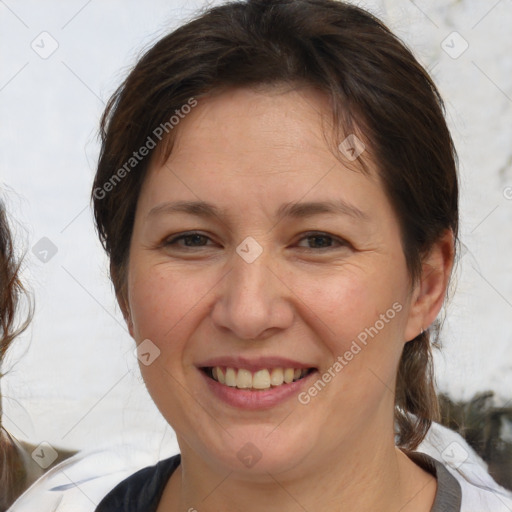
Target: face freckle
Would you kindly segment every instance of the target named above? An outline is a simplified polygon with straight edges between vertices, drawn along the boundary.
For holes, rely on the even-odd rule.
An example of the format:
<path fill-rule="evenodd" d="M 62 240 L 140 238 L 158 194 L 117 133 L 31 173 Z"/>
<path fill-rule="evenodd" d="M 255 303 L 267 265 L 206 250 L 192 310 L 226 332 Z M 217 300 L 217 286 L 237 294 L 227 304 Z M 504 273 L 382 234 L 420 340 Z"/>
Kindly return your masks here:
<path fill-rule="evenodd" d="M 258 465 L 260 471 L 290 468 L 305 460 L 317 461 L 355 439 L 363 431 L 388 429 L 393 409 L 393 388 L 408 316 L 410 283 L 402 248 L 398 222 L 374 169 L 373 177 L 344 166 L 324 141 L 322 112 L 327 116 L 325 99 L 313 90 L 274 93 L 242 89 L 204 99 L 179 125 L 176 142 L 168 161 L 151 166 L 138 202 L 129 258 L 127 304 L 134 338 L 139 342 L 149 338 L 161 353 L 151 366 L 140 365 L 147 387 L 159 409 L 178 434 L 186 433 L 187 447 L 231 469 L 237 462 L 237 450 L 249 440 L 267 454 Z M 242 407 L 225 400 L 211 388 L 211 375 L 205 375 L 203 364 L 227 359 L 234 364 L 270 367 L 300 364 L 314 372 L 295 385 L 295 392 L 267 407 Z M 332 377 L 304 406 L 297 398 L 327 371 Z"/>

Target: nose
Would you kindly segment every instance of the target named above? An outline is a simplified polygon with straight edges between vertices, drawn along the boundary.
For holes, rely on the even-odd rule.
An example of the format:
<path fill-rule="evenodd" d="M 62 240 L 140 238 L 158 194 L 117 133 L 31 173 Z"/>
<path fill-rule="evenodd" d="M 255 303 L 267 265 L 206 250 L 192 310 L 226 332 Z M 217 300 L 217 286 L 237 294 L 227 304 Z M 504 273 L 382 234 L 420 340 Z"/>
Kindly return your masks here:
<path fill-rule="evenodd" d="M 280 275 L 278 265 L 264 251 L 256 260 L 249 263 L 236 253 L 233 256 L 231 269 L 224 278 L 211 314 L 214 324 L 221 330 L 230 331 L 233 336 L 241 340 L 254 340 L 267 338 L 292 325 L 294 314 L 291 298 L 292 294 Z"/>

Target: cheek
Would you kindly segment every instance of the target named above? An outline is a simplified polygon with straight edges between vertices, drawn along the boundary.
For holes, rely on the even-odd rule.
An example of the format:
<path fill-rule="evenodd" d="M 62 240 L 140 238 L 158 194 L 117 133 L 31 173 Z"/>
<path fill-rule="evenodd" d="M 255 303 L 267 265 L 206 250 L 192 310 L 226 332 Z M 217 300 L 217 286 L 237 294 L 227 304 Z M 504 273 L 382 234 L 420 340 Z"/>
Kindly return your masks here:
<path fill-rule="evenodd" d="M 200 338 L 197 332 L 208 315 L 212 305 L 211 301 L 222 278 L 222 273 L 211 269 L 186 268 L 179 266 L 142 261 L 139 265 L 135 264 L 131 267 L 128 294 L 133 327 L 133 336 L 137 343 L 149 338 L 160 350 L 157 364 L 141 368 L 143 375 L 158 380 L 158 368 L 165 373 L 160 376 L 165 383 L 169 378 L 164 369 L 172 370 L 172 372 L 182 376 L 187 372 L 193 359 L 196 339 Z"/>
<path fill-rule="evenodd" d="M 179 392 L 182 386 L 178 383 L 186 381 L 188 368 L 184 363 L 188 342 L 194 334 L 197 315 L 201 314 L 202 299 L 210 287 L 205 275 L 191 274 L 163 265 L 133 265 L 130 271 L 129 292 L 129 301 L 134 333 L 133 337 L 138 343 L 148 339 L 159 348 L 159 356 L 150 365 L 138 364 L 146 386 L 158 407 L 163 407 L 162 412 L 166 417 L 169 408 L 173 410 L 187 409 L 189 396 Z"/>
<path fill-rule="evenodd" d="M 325 275 L 304 274 L 298 278 L 294 277 L 294 289 L 304 306 L 304 311 L 310 310 L 308 315 L 315 324 L 315 331 L 318 331 L 318 326 L 324 325 L 322 331 L 326 333 L 326 340 L 331 340 L 331 344 L 341 350 L 345 348 L 347 343 L 378 322 L 379 331 L 398 332 L 403 325 L 402 318 L 397 309 L 405 310 L 404 303 L 406 295 L 406 283 L 400 276 L 392 275 L 389 269 L 380 268 L 377 272 L 367 268 L 348 266 Z M 378 320 L 384 313 L 385 329 L 381 329 L 383 322 Z"/>
<path fill-rule="evenodd" d="M 407 288 L 406 274 L 400 276 L 388 269 L 377 272 L 353 268 L 321 279 L 312 279 L 304 276 L 303 281 L 297 283 L 303 303 L 309 307 L 310 325 L 330 354 L 326 366 L 321 369 L 325 376 L 333 385 L 328 384 L 329 391 L 323 396 L 326 400 L 361 409 L 362 416 L 372 409 L 393 389 L 398 363 L 403 346 L 403 330 L 405 325 Z M 367 409 L 360 404 L 366 404 Z"/>
<path fill-rule="evenodd" d="M 179 273 L 168 267 L 162 266 L 156 266 L 149 268 L 134 268 L 130 275 L 129 294 L 129 300 L 131 316 L 134 328 L 134 338 L 138 341 L 149 338 L 162 350 L 167 350 L 171 340 L 179 339 L 177 333 L 187 325 L 187 316 L 191 314 L 204 294 L 207 284 L 203 281 L 201 285 L 196 278 Z"/>

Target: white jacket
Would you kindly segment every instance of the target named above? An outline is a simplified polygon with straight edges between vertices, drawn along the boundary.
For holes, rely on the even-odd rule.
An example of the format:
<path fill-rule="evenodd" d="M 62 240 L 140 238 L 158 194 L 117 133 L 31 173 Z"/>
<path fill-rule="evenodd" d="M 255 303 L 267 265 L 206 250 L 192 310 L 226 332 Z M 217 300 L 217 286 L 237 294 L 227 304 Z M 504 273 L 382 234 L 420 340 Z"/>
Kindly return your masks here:
<path fill-rule="evenodd" d="M 457 480 L 461 486 L 462 494 L 461 512 L 512 512 L 512 493 L 496 483 L 488 473 L 486 464 L 459 434 L 438 424 L 434 423 L 430 429 L 427 436 L 417 450 L 431 456 L 444 464 L 444 465 Z"/>
<path fill-rule="evenodd" d="M 144 449 L 137 448 L 137 443 L 125 444 L 121 446 L 87 453 L 80 453 L 56 466 L 40 479 L 15 502 L 8 512 L 83 512 L 93 512 L 103 497 L 119 483 L 141 468 L 155 464 L 162 457 L 157 455 L 157 450 L 148 449 L 144 442 Z M 461 512 L 512 512 L 512 493 L 497 484 L 487 472 L 486 465 L 460 435 L 438 424 L 433 424 L 426 438 L 417 450 L 431 456 L 441 462 L 459 482 L 462 490 L 462 499 Z"/>

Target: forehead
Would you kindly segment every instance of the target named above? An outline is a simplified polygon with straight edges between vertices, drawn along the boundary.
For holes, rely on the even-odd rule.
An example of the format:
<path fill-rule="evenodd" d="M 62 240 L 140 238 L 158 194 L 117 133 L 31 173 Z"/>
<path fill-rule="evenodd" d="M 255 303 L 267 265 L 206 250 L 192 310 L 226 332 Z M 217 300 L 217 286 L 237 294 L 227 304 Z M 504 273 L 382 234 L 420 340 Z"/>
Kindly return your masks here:
<path fill-rule="evenodd" d="M 355 171 L 362 171 L 361 162 L 370 163 L 366 170 L 371 172 L 373 167 L 368 146 L 359 159 L 347 158 L 346 147 L 340 148 L 340 143 L 347 137 L 357 139 L 357 128 L 345 129 L 341 127 L 334 129 L 332 105 L 326 93 L 309 85 L 268 84 L 255 87 L 216 89 L 196 99 L 196 106 L 180 119 L 174 117 L 178 122 L 169 136 L 160 146 L 154 167 L 161 167 L 171 156 L 174 161 L 180 152 L 187 152 L 193 147 L 202 151 L 187 154 L 188 158 L 199 158 L 203 155 L 223 153 L 227 157 L 237 158 L 247 154 L 251 158 L 265 149 L 265 157 L 273 156 L 296 159 L 307 153 L 311 158 L 315 155 L 333 157 L 341 159 L 344 166 Z"/>
<path fill-rule="evenodd" d="M 234 156 L 245 154 L 252 154 L 263 149 L 276 154 L 288 153 L 306 147 L 310 150 L 323 148 L 323 135 L 319 129 L 328 112 L 322 103 L 323 97 L 308 91 L 307 93 L 295 90 L 285 91 L 270 89 L 264 92 L 250 89 L 235 89 L 211 96 L 200 98 L 198 106 L 188 117 L 184 119 L 177 132 L 173 152 L 178 152 L 185 146 L 193 144 L 204 144 L 205 150 L 230 153 Z"/>
<path fill-rule="evenodd" d="M 312 88 L 266 88 L 264 89 L 234 89 L 198 98 L 198 105 L 180 121 L 174 134 L 172 149 L 167 160 L 157 159 L 151 165 L 145 186 L 153 204 L 166 199 L 169 195 L 192 200 L 203 200 L 218 196 L 228 201 L 229 197 L 249 202 L 253 199 L 261 205 L 272 203 L 274 199 L 283 202 L 294 202 L 306 195 L 308 200 L 329 199 L 348 195 L 356 201 L 364 202 L 371 190 L 378 193 L 381 188 L 377 175 L 370 164 L 370 174 L 362 171 L 361 158 L 350 160 L 338 149 L 332 128 L 332 114 L 327 96 Z"/>

